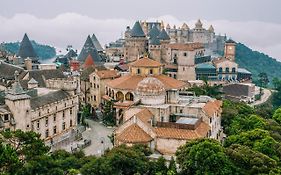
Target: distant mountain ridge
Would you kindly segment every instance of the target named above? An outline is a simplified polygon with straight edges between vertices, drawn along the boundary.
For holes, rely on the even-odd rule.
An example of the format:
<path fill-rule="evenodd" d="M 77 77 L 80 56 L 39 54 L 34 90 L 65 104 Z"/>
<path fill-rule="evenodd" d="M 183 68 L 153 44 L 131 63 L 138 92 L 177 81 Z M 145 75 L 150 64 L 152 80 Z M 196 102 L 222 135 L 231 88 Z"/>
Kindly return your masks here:
<path fill-rule="evenodd" d="M 273 58 L 265 54 L 251 49 L 245 45 L 241 43 L 237 43 L 236 50 L 236 61 L 239 65 L 239 67 L 241 67 L 245 68 L 251 72 L 252 72 L 253 76 L 253 81 L 256 82 L 258 78 L 259 73 L 264 72 L 267 74 L 269 79 L 272 80 L 274 77 L 281 78 L 281 62 L 280 62 Z"/>
<path fill-rule="evenodd" d="M 39 58 L 39 59 L 43 60 L 52 58 L 56 56 L 56 49 L 54 47 L 46 45 L 40 44 L 34 41 L 31 41 L 31 43 L 35 51 Z M 19 50 L 20 46 L 20 42 L 11 42 L 9 43 L 3 43 L 2 46 L 5 50 L 13 54 L 17 54 Z"/>

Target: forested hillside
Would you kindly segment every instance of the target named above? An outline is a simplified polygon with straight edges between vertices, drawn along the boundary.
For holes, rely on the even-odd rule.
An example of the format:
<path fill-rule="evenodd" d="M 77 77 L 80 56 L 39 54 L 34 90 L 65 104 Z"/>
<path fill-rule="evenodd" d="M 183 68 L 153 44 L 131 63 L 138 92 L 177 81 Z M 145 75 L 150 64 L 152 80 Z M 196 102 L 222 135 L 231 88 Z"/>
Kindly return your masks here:
<path fill-rule="evenodd" d="M 259 52 L 258 51 L 254 51 L 243 44 L 239 43 L 238 42 L 236 49 L 236 59 L 239 66 L 245 68 L 251 72 L 252 72 L 253 76 L 253 80 L 256 81 L 259 73 L 264 72 L 267 74 L 271 82 L 274 77 L 278 77 L 277 78 L 281 77 L 281 63 L 269 56 Z"/>
<path fill-rule="evenodd" d="M 33 47 L 37 54 L 40 60 L 41 58 L 42 60 L 52 58 L 56 56 L 56 52 L 55 48 L 50 46 L 46 45 L 39 44 L 34 41 L 31 41 Z M 15 54 L 18 52 L 20 46 L 20 42 L 12 42 L 8 43 L 4 43 L 2 47 L 9 52 Z"/>

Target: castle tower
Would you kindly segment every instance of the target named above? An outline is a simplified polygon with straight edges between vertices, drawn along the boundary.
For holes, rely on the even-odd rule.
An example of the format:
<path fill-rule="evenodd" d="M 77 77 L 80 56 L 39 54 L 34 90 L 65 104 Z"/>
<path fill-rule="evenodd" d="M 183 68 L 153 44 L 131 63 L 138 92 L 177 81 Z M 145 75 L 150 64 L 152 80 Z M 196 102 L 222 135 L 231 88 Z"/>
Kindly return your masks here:
<path fill-rule="evenodd" d="M 18 71 L 15 71 L 15 81 L 11 89 L 9 89 L 5 97 L 5 103 L 9 108 L 11 112 L 12 113 L 16 123 L 16 127 L 14 128 L 20 129 L 24 131 L 29 130 L 31 130 L 31 118 L 27 115 L 30 109 L 30 98 L 23 89 L 19 82 L 19 77 L 18 79 L 19 74 Z"/>
<path fill-rule="evenodd" d="M 146 36 L 148 33 L 148 26 L 146 21 L 145 21 L 143 22 L 142 23 L 142 27 L 143 31 L 145 34 Z"/>
<path fill-rule="evenodd" d="M 17 54 L 17 56 L 23 59 L 23 60 L 29 57 L 30 58 L 31 58 L 34 63 L 38 62 L 38 57 L 28 37 L 26 33 L 25 33 L 22 41 L 21 42 L 19 50 Z"/>
<path fill-rule="evenodd" d="M 125 43 L 124 58 L 128 61 L 134 61 L 138 59 L 140 55 L 142 55 L 147 52 L 148 48 L 148 41 L 144 32 L 141 26 L 139 21 L 136 21 L 134 25 L 130 32 L 130 37 L 126 38 L 125 39 Z"/>
<path fill-rule="evenodd" d="M 102 60 L 99 54 L 98 53 L 97 49 L 96 49 L 90 36 L 88 34 L 88 36 L 80 53 L 78 57 L 78 60 L 81 62 L 85 62 L 85 61 L 89 54 L 91 55 L 94 60 L 95 63 L 97 64 L 101 62 Z"/>
<path fill-rule="evenodd" d="M 236 45 L 235 41 L 234 41 L 231 39 L 230 39 L 225 42 L 224 57 L 232 61 L 235 61 Z"/>
<path fill-rule="evenodd" d="M 160 41 L 157 36 L 152 38 L 149 41 L 149 49 L 150 57 L 155 60 L 159 62 L 161 62 L 161 48 Z"/>
<path fill-rule="evenodd" d="M 165 29 L 162 29 L 159 35 L 158 36 L 159 41 L 160 39 L 161 49 L 161 61 L 162 61 L 168 62 L 168 58 L 169 60 L 167 52 L 168 45 L 170 42 L 170 38 L 168 34 Z"/>
<path fill-rule="evenodd" d="M 25 66 L 26 70 L 32 70 L 32 58 L 31 60 L 28 56 L 24 61 Z"/>

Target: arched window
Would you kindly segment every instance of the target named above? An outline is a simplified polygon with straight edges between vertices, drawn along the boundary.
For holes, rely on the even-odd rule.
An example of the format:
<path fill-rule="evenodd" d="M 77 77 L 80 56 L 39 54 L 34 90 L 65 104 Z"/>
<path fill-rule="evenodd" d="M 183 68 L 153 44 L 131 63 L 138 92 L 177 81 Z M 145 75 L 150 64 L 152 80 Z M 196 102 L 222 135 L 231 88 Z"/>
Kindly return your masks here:
<path fill-rule="evenodd" d="M 228 73 L 229 73 L 229 69 L 230 68 L 226 67 L 225 72 Z"/>
<path fill-rule="evenodd" d="M 116 100 L 121 101 L 125 100 L 124 99 L 124 94 L 122 92 L 118 91 L 116 94 Z"/>
<path fill-rule="evenodd" d="M 236 68 L 234 66 L 232 69 L 232 73 L 235 73 L 236 72 Z"/>
<path fill-rule="evenodd" d="M 137 74 L 141 74 L 141 70 L 139 69 L 137 69 Z"/>
<path fill-rule="evenodd" d="M 129 101 L 133 101 L 134 99 L 134 97 L 132 93 L 128 92 L 125 96 L 125 100 Z"/>
<path fill-rule="evenodd" d="M 219 73 L 222 73 L 223 70 L 221 66 L 219 69 Z"/>
<path fill-rule="evenodd" d="M 150 69 L 149 72 L 151 76 L 153 73 L 153 69 Z"/>

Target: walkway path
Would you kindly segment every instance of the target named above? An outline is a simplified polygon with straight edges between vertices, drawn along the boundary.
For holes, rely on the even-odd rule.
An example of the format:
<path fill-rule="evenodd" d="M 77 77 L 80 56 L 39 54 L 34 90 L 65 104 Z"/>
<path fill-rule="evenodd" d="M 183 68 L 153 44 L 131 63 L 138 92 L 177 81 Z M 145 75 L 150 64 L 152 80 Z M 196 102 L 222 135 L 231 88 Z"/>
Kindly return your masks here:
<path fill-rule="evenodd" d="M 260 100 L 258 100 L 251 104 L 251 106 L 256 106 L 264 103 L 268 100 L 272 93 L 271 94 L 271 90 L 267 89 L 263 89 L 263 95 L 262 95 Z"/>

